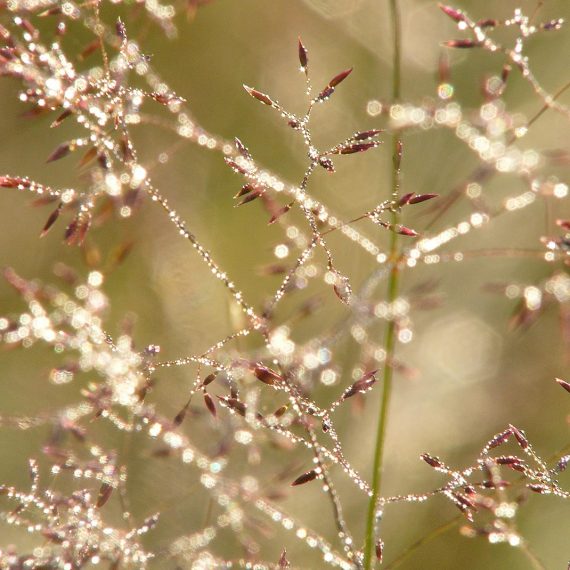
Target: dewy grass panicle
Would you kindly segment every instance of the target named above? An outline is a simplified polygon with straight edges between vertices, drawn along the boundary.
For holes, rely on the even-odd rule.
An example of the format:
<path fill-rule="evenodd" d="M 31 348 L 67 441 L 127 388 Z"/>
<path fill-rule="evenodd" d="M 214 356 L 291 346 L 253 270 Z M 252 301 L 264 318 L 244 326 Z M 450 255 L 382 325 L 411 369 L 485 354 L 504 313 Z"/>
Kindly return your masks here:
<path fill-rule="evenodd" d="M 444 52 L 460 50 L 466 61 L 441 56 L 435 93 L 407 99 L 401 85 L 415 59 L 404 54 L 407 8 L 395 0 L 369 10 L 390 16 L 391 52 L 390 100 L 368 102 L 367 125 L 346 106 L 352 87 L 367 80 L 361 66 L 348 61 L 329 71 L 325 51 L 308 28 L 290 49 L 297 57 L 302 84 L 293 105 L 278 61 L 275 76 L 263 75 L 234 91 L 250 102 L 247 117 L 275 114 L 287 140 L 303 151 L 297 179 L 290 182 L 282 155 L 269 170 L 250 122 L 234 122 L 237 137 L 230 141 L 207 130 L 192 116 L 183 87 L 173 90 L 155 69 L 155 58 L 144 51 L 156 32 L 180 42 L 188 33 L 182 10 L 198 29 L 223 0 L 179 2 L 69 2 L 13 0 L 0 8 L 0 76 L 16 85 L 33 133 L 47 126 L 57 142 L 39 158 L 33 177 L 10 166 L 0 173 L 1 192 L 23 191 L 49 210 L 36 232 L 50 247 L 58 231 L 62 239 L 54 285 L 25 275 L 27 269 L 3 268 L 4 281 L 20 296 L 20 307 L 0 315 L 0 342 L 21 359 L 22 373 L 8 387 L 0 418 L 1 434 L 17 429 L 30 445 L 10 450 L 10 460 L 28 463 L 29 479 L 0 485 L 0 524 L 9 534 L 9 544 L 0 539 L 0 567 L 80 569 L 102 564 L 112 568 L 312 568 L 327 566 L 347 569 L 397 568 L 454 528 L 481 548 L 504 543 L 532 568 L 548 567 L 541 560 L 561 559 L 524 534 L 527 497 L 568 499 L 563 477 L 570 459 L 567 447 L 545 460 L 537 449 L 547 446 L 517 417 L 504 417 L 538 397 L 530 377 L 520 382 L 501 371 L 505 385 L 490 399 L 466 373 L 463 385 L 456 361 L 484 376 L 495 366 L 492 347 L 506 343 L 510 332 L 522 339 L 537 322 L 548 324 L 553 307 L 559 316 L 561 350 L 570 355 L 570 213 L 566 207 L 569 155 L 547 128 L 535 142 L 528 134 L 551 116 L 568 130 L 567 77 L 557 89 L 547 90 L 548 76 L 533 60 L 529 42 L 567 32 L 562 17 L 538 21 L 545 9 L 541 1 L 529 15 L 514 7 L 512 16 L 474 18 L 461 8 L 439 4 L 429 15 L 456 25 L 459 35 L 440 44 Z M 181 290 L 166 331 L 153 316 L 152 344 L 140 346 L 131 318 L 116 327 L 111 307 L 126 309 L 113 274 L 143 261 L 156 269 L 183 262 L 169 254 L 187 246 L 189 258 L 204 267 L 188 271 L 193 295 Z M 224 221 L 220 225 L 193 191 L 203 167 L 197 158 L 190 181 L 174 183 L 175 157 L 188 144 L 211 152 L 213 166 L 236 187 L 223 192 Z M 461 268 L 466 262 L 483 264 L 502 277 L 482 284 L 494 308 L 511 306 L 507 323 L 487 325 Z M 435 505 L 426 520 L 449 507 L 458 517 L 408 532 L 398 517 L 397 505 Z M 437 158 L 424 185 L 413 173 L 442 150 L 435 144 L 418 158 L 416 144 L 438 131 L 450 133 L 455 150 Z M 475 50 L 490 58 L 478 98 L 463 94 L 465 68 Z M 454 391 L 478 404 L 469 419 L 455 421 L 444 396 Z M 429 424 L 439 437 L 412 433 L 400 418 L 412 413 L 419 432 L 427 420 L 417 412 L 429 389 Z M 377 170 L 383 156 L 390 156 L 389 183 L 372 192 L 363 171 Z M 445 278 L 453 270 L 465 291 L 459 312 L 445 296 Z M 510 89 L 527 90 L 535 109 L 528 119 L 508 95 Z M 407 491 L 418 479 L 403 468 L 412 452 L 418 474 L 433 473 L 419 491 Z M 233 223 L 242 224 L 234 255 L 244 254 L 238 265 L 225 252 Z M 570 388 L 566 378 L 557 378 L 543 391 L 563 396 Z M 457 175 L 446 177 L 456 149 L 468 153 L 471 163 L 457 161 Z M 184 338 L 183 313 L 191 313 L 199 333 Z M 207 200 L 218 203 L 217 183 L 204 176 Z M 124 280 L 135 306 L 138 275 Z M 432 310 L 434 326 L 425 333 L 421 310 Z M 130 227 L 151 238 L 152 246 L 140 247 Z M 404 490 L 386 495 L 387 474 Z M 164 311 L 175 300 L 157 288 Z M 42 408 L 27 405 L 36 387 Z M 22 402 L 11 394 L 30 382 Z M 254 50 L 261 67 L 271 51 Z M 458 565 L 440 551 L 437 564 Z M 415 452 L 427 440 L 439 450 Z M 393 393 L 405 394 L 395 414 Z M 142 132 L 156 134 L 152 145 L 145 144 Z M 401 458 L 386 456 L 395 441 Z M 451 340 L 440 332 L 444 327 L 458 331 Z M 40 346 L 48 349 L 49 365 L 41 360 Z M 425 373 L 426 382 L 415 382 L 416 368 Z M 34 386 L 33 367 L 45 381 Z M 436 342 L 453 346 L 447 352 L 434 348 Z M 76 162 L 77 172 L 56 168 Z M 521 232 L 519 214 L 529 214 Z M 228 94 L 220 111 L 233 105 Z M 536 141 L 554 141 L 544 150 Z"/>

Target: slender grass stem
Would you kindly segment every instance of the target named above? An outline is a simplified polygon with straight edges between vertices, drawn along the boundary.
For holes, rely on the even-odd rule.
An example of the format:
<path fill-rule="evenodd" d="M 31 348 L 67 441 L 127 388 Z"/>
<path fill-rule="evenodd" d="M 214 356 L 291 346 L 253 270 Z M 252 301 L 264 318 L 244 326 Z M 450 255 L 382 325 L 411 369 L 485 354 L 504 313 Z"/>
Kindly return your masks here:
<path fill-rule="evenodd" d="M 375 541 L 376 516 L 378 499 L 380 495 L 382 476 L 382 468 L 386 434 L 387 421 L 392 388 L 393 361 L 396 328 L 394 320 L 389 320 L 385 335 L 385 361 L 383 379 L 383 388 L 379 412 L 374 456 L 372 480 L 372 491 L 367 514 L 364 555 L 364 570 L 369 570 L 375 566 L 373 556 Z M 392 99 L 394 103 L 400 99 L 401 89 L 401 24 L 398 0 L 389 1 L 393 43 Z M 393 231 L 390 242 L 390 259 L 392 264 L 388 284 L 388 302 L 392 303 L 398 296 L 399 285 L 398 234 Z M 392 137 L 392 148 L 394 160 L 391 176 L 392 199 L 396 198 L 399 191 L 399 176 L 401 149 L 401 141 L 397 132 L 393 132 Z M 393 210 L 391 222 L 395 228 L 399 221 L 399 214 Z"/>
<path fill-rule="evenodd" d="M 531 566 L 534 570 L 546 570 L 546 567 L 526 542 L 523 541 L 520 546 L 520 549 L 523 553 L 529 562 Z"/>
<path fill-rule="evenodd" d="M 430 533 L 422 537 L 411 545 L 400 555 L 386 566 L 384 570 L 394 570 L 400 566 L 415 552 L 423 546 L 449 530 L 455 527 L 459 524 L 461 517 L 459 516 L 450 520 L 431 531 Z"/>

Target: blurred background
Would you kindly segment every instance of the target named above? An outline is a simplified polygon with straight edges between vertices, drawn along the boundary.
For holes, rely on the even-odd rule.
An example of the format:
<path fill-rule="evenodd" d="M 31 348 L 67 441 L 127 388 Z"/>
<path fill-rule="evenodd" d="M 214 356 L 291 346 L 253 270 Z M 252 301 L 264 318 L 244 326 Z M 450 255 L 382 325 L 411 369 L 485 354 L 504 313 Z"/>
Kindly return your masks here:
<path fill-rule="evenodd" d="M 409 299 L 419 285 L 431 282 L 438 301 L 430 311 L 412 310 L 413 340 L 396 348 L 401 368 L 396 373 L 388 427 L 383 495 L 428 491 L 446 481 L 418 459 L 426 451 L 459 468 L 471 464 L 487 440 L 511 423 L 525 430 L 540 456 L 551 458 L 569 443 L 568 396 L 554 383 L 554 377 L 568 378 L 568 306 L 553 301 L 530 326 L 514 326 L 519 301 L 489 291 L 493 283 L 540 286 L 556 272 L 568 272 L 564 264 L 513 255 L 476 255 L 459 263 L 421 264 L 403 273 L 401 293 Z M 314 142 L 321 147 L 332 145 L 356 131 L 386 127 L 386 117 L 375 110 L 390 99 L 392 43 L 387 0 L 213 0 L 199 8 L 190 22 L 183 13 L 175 18 L 179 36 L 170 39 L 140 11 L 103 5 L 102 18 L 110 22 L 120 12 L 130 33 L 174 92 L 185 98 L 197 124 L 223 139 L 241 138 L 257 161 L 287 181 L 298 184 L 307 165 L 304 146 L 278 114 L 247 96 L 241 84 L 249 84 L 271 96 L 295 113 L 305 108 L 303 76 L 298 72 L 297 39 L 300 35 L 309 52 L 312 81 L 317 90 L 339 71 L 354 66 L 354 70 L 327 104 L 316 109 L 312 122 Z M 116 221 L 94 229 L 88 241 L 106 257 L 120 243 L 133 242 L 132 252 L 122 265 L 107 275 L 104 290 L 111 300 L 105 323 L 110 334 L 118 334 L 125 316 L 133 319 L 136 346 L 161 345 L 161 359 L 199 353 L 243 324 L 221 285 L 214 281 L 190 245 L 178 237 L 164 215 L 148 201 L 132 219 Z M 260 308 L 280 283 L 280 276 L 266 276 L 262 269 L 273 262 L 293 262 L 295 257 L 275 258 L 275 246 L 287 243 L 281 228 L 267 225 L 268 215 L 257 202 L 234 210 L 233 196 L 244 182 L 224 164 L 222 154 L 189 142 L 180 144 L 172 132 L 145 122 L 132 131 L 137 148 L 155 183 L 254 305 Z M 161 511 L 161 524 L 144 539 L 149 548 L 165 548 L 175 537 L 198 530 L 211 515 L 195 469 L 185 469 L 174 459 L 153 457 L 153 443 L 137 435 L 125 444 L 114 431 L 101 429 L 100 441 L 121 449 L 130 474 L 129 494 L 136 520 Z M 23 175 L 58 188 L 84 185 L 72 156 L 50 165 L 44 162 L 54 148 L 78 132 L 72 124 L 49 130 L 53 117 L 25 118 L 14 80 L 0 81 L 0 174 Z M 87 274 L 84 251 L 62 244 L 63 225 L 39 240 L 49 210 L 31 207 L 31 196 L 4 188 L 0 194 L 0 266 L 12 267 L 25 277 L 57 282 L 51 270 L 62 261 Z M 440 42 L 464 36 L 432 1 L 402 0 L 402 99 L 418 105 L 437 98 Z M 449 129 L 406 131 L 401 192 L 449 194 L 479 165 L 479 158 Z M 34 415 L 77 401 L 82 379 L 65 386 L 51 386 L 48 376 L 58 357 L 43 347 L 1 352 L 0 415 Z M 391 160 L 388 143 L 378 150 L 336 159 L 337 173 L 317 172 L 308 190 L 347 221 L 389 197 Z M 567 199 L 539 198 L 529 207 L 505 215 L 441 248 L 445 252 L 506 248 L 543 250 L 542 236 L 561 235 L 553 221 L 570 215 Z M 531 566 L 520 550 L 460 536 L 456 526 L 414 553 L 401 568 L 525 569 Z M 517 527 L 547 568 L 564 568 L 570 557 L 568 538 L 570 505 L 557 498 L 532 495 L 517 514 Z M 421 505 L 397 505 L 387 508 L 381 530 L 388 563 L 413 543 L 458 514 L 450 502 L 439 496 Z M 336 425 L 349 461 L 370 481 L 379 392 L 376 388 L 358 404 L 339 411 Z M 501 73 L 504 57 L 477 50 L 457 50 L 449 54 L 455 100 L 475 116 L 484 100 L 481 88 L 483 78 Z M 306 300 L 319 297 L 321 310 L 296 324 L 291 339 L 300 344 L 343 321 L 347 310 L 318 278 L 286 299 L 276 318 L 285 320 Z M 525 47 L 537 79 L 551 94 L 567 82 L 570 29 L 535 35 Z M 28 486 L 27 458 L 39 457 L 50 428 L 26 431 L 0 430 L 0 482 Z M 334 542 L 334 527 L 329 504 L 317 484 L 287 490 L 281 506 Z M 333 400 L 352 382 L 353 367 L 359 363 L 359 347 L 350 334 L 334 347 L 330 367 L 335 373 L 333 385 L 316 384 L 313 395 L 322 404 Z M 568 151 L 570 121 L 550 109 L 518 144 L 524 149 Z M 184 405 L 195 368 L 161 371 L 151 398 L 164 415 L 173 417 Z M 287 482 L 312 466 L 307 450 L 269 449 L 260 439 L 261 455 L 254 473 L 267 488 L 287 465 L 295 466 Z M 320 556 L 280 529 L 272 527 L 272 534 L 261 540 L 260 559 L 277 561 L 284 545 L 294 566 L 321 568 Z M 350 277 L 355 291 L 378 266 L 346 239 L 332 233 L 329 242 L 339 268 Z M 506 109 L 523 123 L 541 109 L 542 103 L 516 70 L 512 71 L 504 97 Z M 367 503 L 340 471 L 334 471 L 346 518 L 358 541 L 363 535 Z M 457 1 L 474 18 L 509 18 L 517 7 L 532 15 L 537 2 Z M 496 173 L 481 188 L 490 205 L 529 189 L 519 176 Z M 183 429 L 211 455 L 218 451 L 221 427 L 213 433 L 200 405 Z M 430 235 L 471 216 L 472 203 L 460 199 L 428 230 Z M 430 204 L 405 210 L 403 223 L 421 232 L 434 216 Z M 536 21 L 570 16 L 568 0 L 543 1 Z M 2 315 L 23 311 L 23 303 L 8 285 L 0 281 L 0 306 Z M 229 532 L 218 537 L 212 551 L 229 558 L 242 556 L 238 540 Z M 2 526 L 0 545 L 17 544 L 23 551 L 34 539 L 18 529 Z M 389 233 L 365 220 L 357 227 L 382 250 L 388 249 Z M 238 448 L 228 474 L 238 479 L 253 474 L 246 453 Z M 543 162 L 541 176 L 568 182 L 568 164 Z M 69 49 L 82 49 L 89 37 L 64 39 Z M 373 294 L 377 303 L 385 298 L 385 279 Z M 176 568 L 174 560 L 158 559 L 156 568 Z M 246 339 L 239 350 L 259 348 L 256 339 Z M 381 347 L 384 324 L 371 329 Z M 290 212 L 291 222 L 306 228 L 298 213 Z M 107 508 L 119 520 L 119 502 Z M 321 252 L 312 260 L 317 267 L 325 264 Z M 570 105 L 570 91 L 559 100 Z M 513 35 L 498 33 L 507 44 Z M 278 404 L 266 401 L 269 412 Z"/>

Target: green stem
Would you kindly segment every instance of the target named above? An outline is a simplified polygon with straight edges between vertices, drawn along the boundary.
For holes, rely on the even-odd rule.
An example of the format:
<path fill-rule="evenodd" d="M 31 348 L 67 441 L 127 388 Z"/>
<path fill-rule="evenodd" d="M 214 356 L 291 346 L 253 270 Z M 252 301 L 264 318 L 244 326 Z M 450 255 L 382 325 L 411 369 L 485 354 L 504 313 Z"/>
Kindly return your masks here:
<path fill-rule="evenodd" d="M 364 570 L 371 570 L 375 565 L 374 558 L 376 510 L 381 488 L 383 459 L 388 412 L 392 388 L 393 366 L 393 360 L 396 338 L 396 324 L 394 320 L 389 320 L 385 335 L 385 361 L 383 377 L 383 384 L 375 447 L 372 480 L 372 493 L 369 504 L 366 525 L 364 556 Z M 389 0 L 393 40 L 392 102 L 396 103 L 400 99 L 401 81 L 401 26 L 398 0 Z M 388 302 L 393 303 L 398 295 L 399 283 L 398 234 L 392 232 L 390 243 L 390 260 L 392 264 L 388 285 Z M 401 142 L 398 135 L 395 131 L 392 135 L 392 148 L 394 160 L 391 177 L 392 199 L 397 198 L 399 190 L 399 173 L 401 149 Z M 391 222 L 395 228 L 399 222 L 399 214 L 393 210 Z"/>

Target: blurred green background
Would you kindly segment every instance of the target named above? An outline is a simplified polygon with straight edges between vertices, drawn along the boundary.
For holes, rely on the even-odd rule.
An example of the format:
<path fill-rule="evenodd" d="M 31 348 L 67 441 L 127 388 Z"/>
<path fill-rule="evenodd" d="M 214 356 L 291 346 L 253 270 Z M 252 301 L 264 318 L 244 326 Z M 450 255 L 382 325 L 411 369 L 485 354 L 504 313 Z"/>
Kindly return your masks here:
<path fill-rule="evenodd" d="M 562 337 L 559 305 L 551 306 L 529 330 L 509 330 L 509 320 L 517 303 L 482 290 L 489 282 L 537 283 L 552 274 L 554 266 L 525 258 L 482 257 L 460 263 L 422 266 L 404 273 L 402 294 L 428 279 L 435 279 L 444 304 L 431 311 L 413 313 L 414 341 L 397 349 L 397 358 L 419 373 L 411 378 L 397 373 L 389 422 L 383 494 L 427 491 L 445 482 L 417 458 L 427 451 L 458 467 L 471 463 L 487 439 L 511 423 L 524 429 L 538 451 L 546 459 L 568 444 L 568 397 L 553 382 L 555 376 L 568 378 L 568 359 Z M 367 0 L 215 0 L 199 9 L 192 23 L 178 16 L 179 37 L 169 40 L 144 16 L 104 5 L 103 18 L 109 21 L 120 11 L 129 32 L 175 92 L 185 98 L 199 125 L 228 140 L 238 135 L 259 162 L 288 181 L 299 181 L 307 164 L 303 146 L 276 113 L 252 100 L 242 89 L 243 82 L 267 93 L 292 110 L 304 109 L 304 83 L 298 71 L 297 36 L 308 46 L 313 83 L 318 88 L 339 71 L 354 65 L 354 71 L 329 102 L 314 113 L 314 140 L 325 147 L 358 130 L 386 127 L 385 118 L 367 114 L 369 100 L 388 101 L 391 91 L 391 35 L 387 2 Z M 199 353 L 238 326 L 226 294 L 158 209 L 146 203 L 132 220 L 118 220 L 93 231 L 92 239 L 105 255 L 123 240 L 134 240 L 134 250 L 125 263 L 107 277 L 105 290 L 111 299 L 106 328 L 115 335 L 125 314 L 136 315 L 136 345 L 161 344 L 163 358 Z M 278 285 L 279 277 L 260 276 L 259 268 L 275 261 L 273 249 L 284 237 L 257 203 L 234 210 L 232 197 L 244 182 L 224 165 L 222 155 L 189 143 L 168 151 L 178 140 L 166 130 L 144 124 L 133 131 L 144 165 L 155 161 L 160 152 L 169 152 L 168 162 L 152 167 L 152 179 L 257 308 Z M 162 548 L 179 535 L 194 531 L 202 526 L 208 507 L 196 470 L 182 468 L 175 459 L 149 459 L 153 444 L 136 436 L 124 449 L 130 472 L 129 493 L 136 520 L 160 510 L 162 523 L 144 539 L 149 548 Z M 30 120 L 19 115 L 27 108 L 17 101 L 18 84 L 5 78 L 0 83 L 0 173 L 24 175 L 56 187 L 80 185 L 73 157 L 45 165 L 46 156 L 61 142 L 79 131 L 71 124 L 50 130 L 51 117 Z M 23 276 L 53 282 L 52 268 L 58 260 L 85 269 L 82 252 L 61 242 L 62 225 L 40 240 L 39 235 L 49 210 L 30 207 L 30 196 L 5 189 L 0 194 L 0 265 L 13 267 Z M 403 37 L 403 99 L 416 103 L 435 98 L 440 42 L 462 36 L 432 1 L 401 1 Z M 447 129 L 406 132 L 402 192 L 447 194 L 477 166 L 477 157 Z M 38 414 L 77 400 L 81 380 L 60 388 L 49 384 L 48 375 L 58 358 L 38 346 L 30 351 L 2 351 L 0 363 L 0 414 Z M 355 217 L 388 197 L 391 161 L 388 143 L 385 148 L 337 161 L 337 174 L 316 173 L 309 190 L 346 220 Z M 532 206 L 502 217 L 452 243 L 446 251 L 510 247 L 541 249 L 540 237 L 558 232 L 551 221 L 570 215 L 567 200 L 538 200 Z M 453 529 L 417 551 L 401 568 L 525 569 L 530 564 L 516 548 L 463 538 Z M 556 498 L 532 496 L 518 512 L 519 530 L 548 568 L 564 568 L 570 557 L 568 542 L 570 505 Z M 437 497 L 422 505 L 397 505 L 387 509 L 382 527 L 387 561 L 458 513 L 449 502 Z M 339 412 L 337 427 L 348 458 L 369 481 L 379 391 L 367 395 L 364 410 Z M 552 93 L 569 80 L 570 29 L 534 36 L 525 49 L 539 81 Z M 481 77 L 501 72 L 503 57 L 473 50 L 450 53 L 456 99 L 466 109 L 477 109 L 482 101 Z M 3 428 L 0 432 L 0 482 L 27 486 L 27 457 L 38 457 L 49 428 L 21 432 Z M 329 537 L 335 534 L 329 504 L 316 484 L 289 491 L 282 505 L 309 526 Z M 328 288 L 314 282 L 307 291 L 295 293 L 278 314 L 283 319 L 301 300 L 318 293 L 325 300 L 321 312 L 299 324 L 292 337 L 299 343 L 330 327 L 346 313 Z M 555 111 L 546 112 L 521 142 L 521 148 L 568 149 L 570 123 Z M 174 416 L 183 405 L 194 371 L 182 369 L 162 372 L 152 399 L 166 416 Z M 262 539 L 260 558 L 276 561 L 284 545 L 294 565 L 320 569 L 319 556 L 279 529 L 271 538 Z M 329 240 L 339 266 L 357 286 L 375 269 L 369 258 L 335 234 Z M 328 403 L 348 385 L 357 354 L 356 343 L 347 340 L 336 347 L 333 360 L 340 374 L 337 386 L 318 388 L 315 399 Z M 540 101 L 515 69 L 505 92 L 506 109 L 530 117 L 542 107 Z M 296 476 L 312 464 L 308 453 L 300 449 L 290 452 L 264 450 L 256 474 L 265 482 L 292 460 L 299 461 Z M 362 535 L 367 504 L 341 473 L 335 472 L 347 520 L 359 540 Z M 537 2 L 456 2 L 475 18 L 511 16 L 517 6 L 531 14 Z M 518 177 L 497 174 L 483 187 L 491 205 L 527 189 Z M 569 0 L 544 1 L 538 20 L 570 16 Z M 24 305 L 4 282 L 0 283 L 1 314 L 17 313 Z M 0 529 L 0 546 L 35 544 L 24 532 L 4 526 Z M 234 536 L 221 534 L 212 550 L 229 558 L 242 555 Z M 431 231 L 456 223 L 471 212 L 461 201 L 446 213 Z M 365 221 L 358 227 L 381 247 L 387 248 L 389 234 Z M 205 420 L 196 420 L 204 451 L 215 453 L 218 435 L 209 438 Z M 419 206 L 403 220 L 419 232 L 430 217 Z M 252 470 L 239 458 L 227 473 L 239 479 Z M 545 166 L 544 172 L 568 182 L 568 166 Z M 114 432 L 101 430 L 100 440 L 119 447 L 123 444 Z M 64 40 L 81 49 L 88 36 Z M 176 568 L 174 561 L 160 559 L 156 568 Z M 381 283 L 374 298 L 384 299 L 385 283 Z M 119 504 L 109 506 L 111 516 L 118 518 Z M 570 104 L 570 91 L 560 101 Z M 184 427 L 193 436 L 191 420 Z"/>

